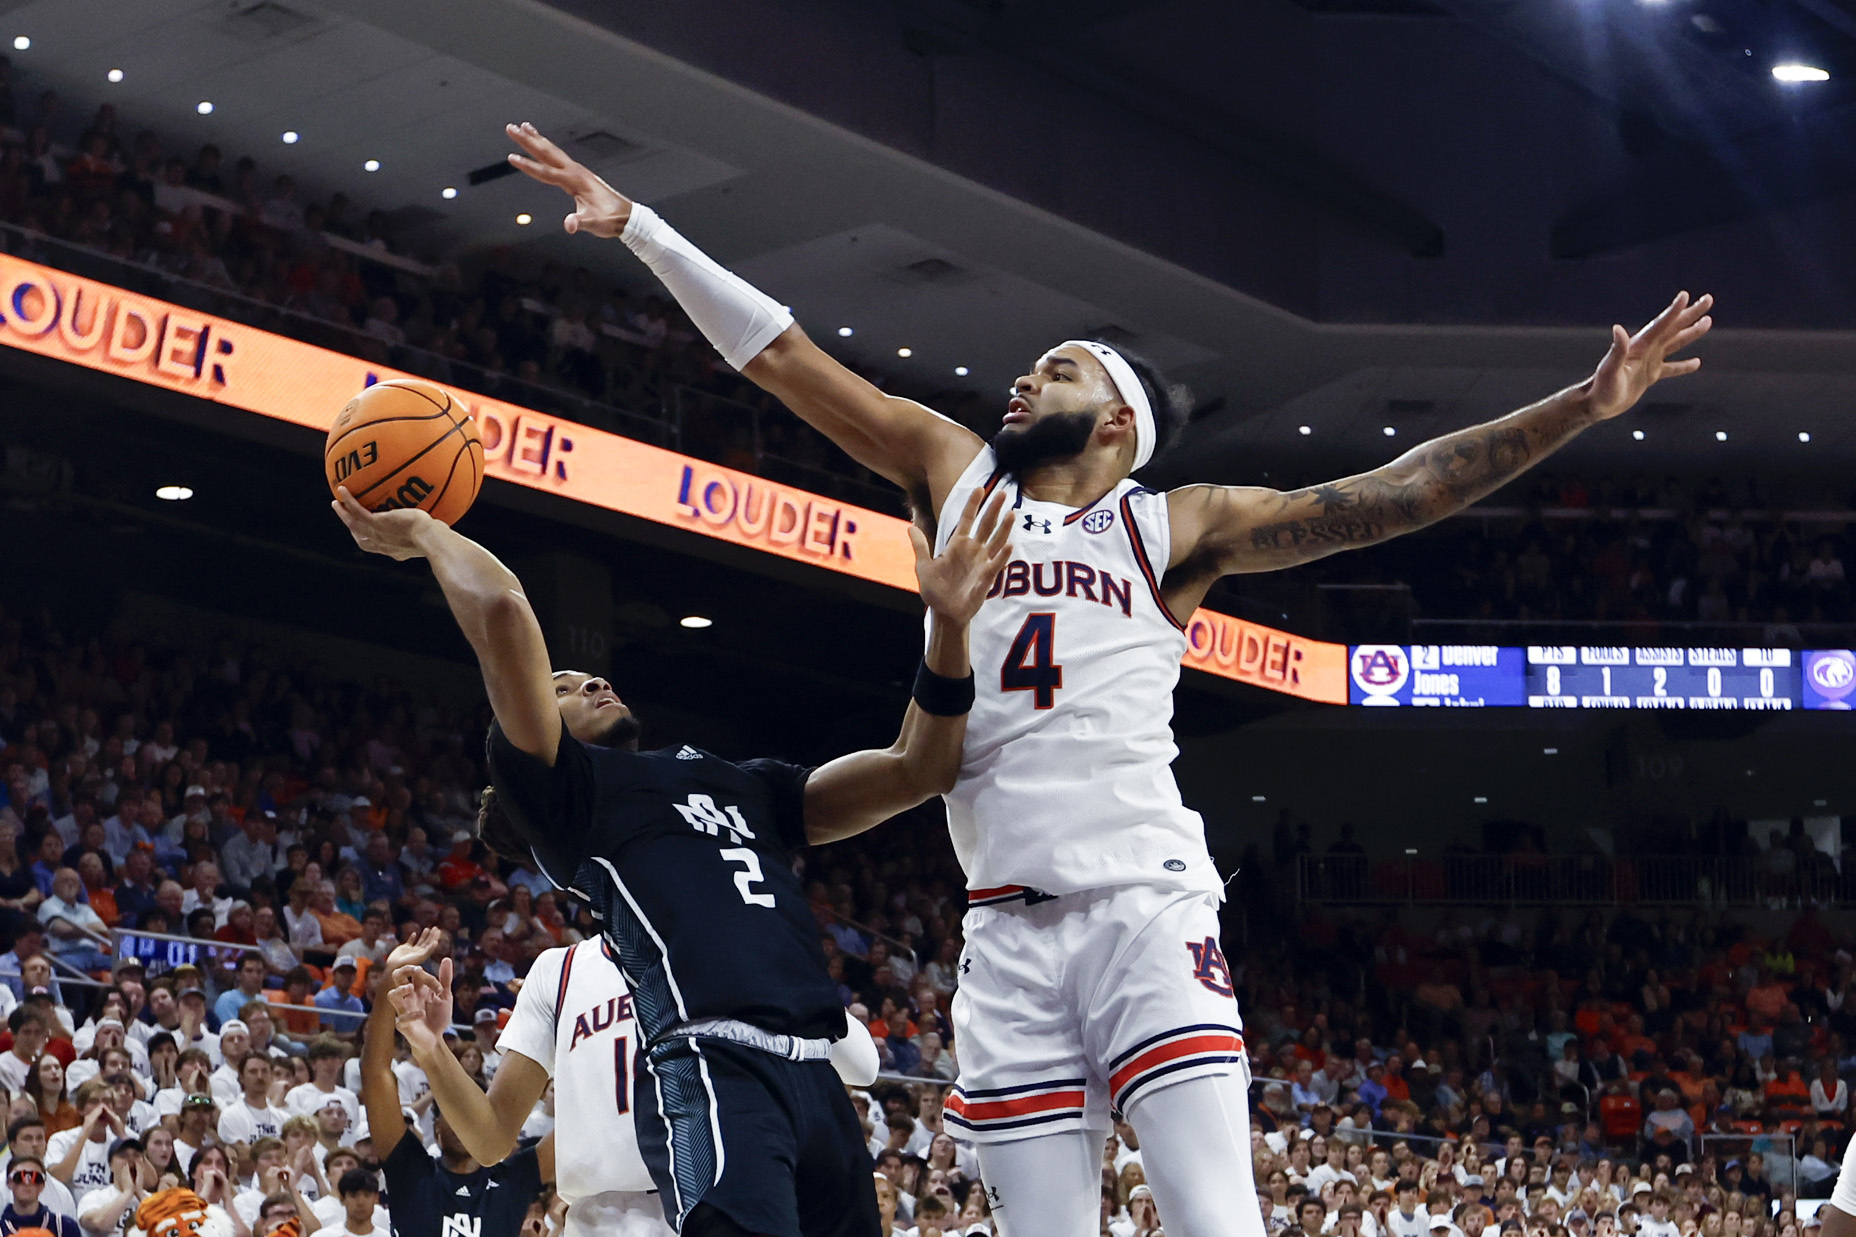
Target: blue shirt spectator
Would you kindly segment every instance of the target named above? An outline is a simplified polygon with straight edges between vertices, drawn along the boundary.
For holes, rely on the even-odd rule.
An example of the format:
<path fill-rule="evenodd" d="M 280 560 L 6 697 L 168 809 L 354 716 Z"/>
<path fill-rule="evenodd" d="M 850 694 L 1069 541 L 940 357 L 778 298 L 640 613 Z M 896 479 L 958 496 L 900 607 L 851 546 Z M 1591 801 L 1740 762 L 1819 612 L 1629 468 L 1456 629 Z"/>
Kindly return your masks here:
<path fill-rule="evenodd" d="M 333 969 L 331 985 L 316 994 L 312 1003 L 320 1009 L 332 1011 L 349 1011 L 356 1014 L 364 1014 L 366 1010 L 362 1000 L 349 991 L 356 977 L 356 967 L 352 958 L 338 958 Z M 357 1030 L 362 1024 L 362 1018 L 333 1017 L 325 1013 L 320 1021 L 326 1030 L 349 1032 Z"/>

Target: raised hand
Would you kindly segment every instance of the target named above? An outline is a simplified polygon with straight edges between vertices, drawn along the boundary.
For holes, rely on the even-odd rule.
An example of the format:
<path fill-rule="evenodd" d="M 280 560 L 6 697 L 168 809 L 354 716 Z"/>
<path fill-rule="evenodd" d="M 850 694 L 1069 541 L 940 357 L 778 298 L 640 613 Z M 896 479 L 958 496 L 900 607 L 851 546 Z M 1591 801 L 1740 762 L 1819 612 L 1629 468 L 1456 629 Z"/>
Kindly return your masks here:
<path fill-rule="evenodd" d="M 396 1028 L 417 1054 L 434 1051 L 443 1046 L 443 1036 L 451 1021 L 453 1008 L 452 989 L 453 962 L 448 957 L 441 962 L 437 977 L 417 966 L 406 966 L 395 969 L 387 981 L 393 985 L 387 994 L 394 1007 Z"/>
<path fill-rule="evenodd" d="M 444 943 L 445 935 L 441 928 L 427 927 L 414 940 L 397 945 L 386 958 L 384 964 L 390 977 L 404 967 L 422 967 Z"/>
<path fill-rule="evenodd" d="M 569 234 L 584 231 L 596 236 L 610 238 L 620 236 L 630 218 L 633 203 L 584 166 L 566 155 L 558 146 L 540 133 L 532 123 L 506 124 L 506 134 L 527 153 L 507 155 L 509 163 L 535 180 L 558 187 L 572 196 L 576 209 L 564 218 L 563 227 Z"/>
<path fill-rule="evenodd" d="M 418 543 L 418 537 L 435 522 L 432 516 L 419 508 L 400 508 L 377 512 L 369 511 L 342 486 L 330 505 L 350 532 L 359 548 L 367 552 L 385 555 L 399 561 L 425 556 Z"/>
<path fill-rule="evenodd" d="M 1681 292 L 1661 314 L 1632 336 L 1620 325 L 1614 325 L 1611 347 L 1592 378 L 1590 390 L 1591 410 L 1600 420 L 1615 417 L 1633 407 L 1654 384 L 1664 378 L 1689 374 L 1701 367 L 1699 357 L 1673 361 L 1668 357 L 1702 339 L 1712 327 L 1710 294 L 1691 301 L 1687 292 Z"/>
<path fill-rule="evenodd" d="M 964 624 L 972 619 L 1011 553 L 1010 522 L 1002 518 L 1006 487 L 999 487 L 982 513 L 983 491 L 976 489 L 967 501 L 954 534 L 940 555 L 933 556 L 928 538 L 912 523 L 908 531 L 915 551 L 915 569 L 924 603 L 938 616 L 952 622 Z"/>

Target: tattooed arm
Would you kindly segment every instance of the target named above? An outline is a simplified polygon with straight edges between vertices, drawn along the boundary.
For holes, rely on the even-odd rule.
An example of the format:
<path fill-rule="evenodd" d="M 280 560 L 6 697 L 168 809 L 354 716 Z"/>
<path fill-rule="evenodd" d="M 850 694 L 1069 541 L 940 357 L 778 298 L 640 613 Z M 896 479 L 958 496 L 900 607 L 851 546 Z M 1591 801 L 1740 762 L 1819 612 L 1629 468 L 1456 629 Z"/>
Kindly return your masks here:
<path fill-rule="evenodd" d="M 1691 302 L 1685 292 L 1634 337 L 1614 325 L 1612 346 L 1591 379 L 1500 419 L 1431 440 L 1371 472 L 1287 493 L 1263 488 L 1192 486 L 1168 494 L 1173 540 L 1166 581 L 1167 601 L 1176 614 L 1191 613 L 1217 576 L 1280 569 L 1409 533 L 1464 509 L 1520 475 L 1589 426 L 1629 410 L 1656 381 L 1699 369 L 1700 359 L 1668 360 L 1710 330 L 1711 296 Z"/>

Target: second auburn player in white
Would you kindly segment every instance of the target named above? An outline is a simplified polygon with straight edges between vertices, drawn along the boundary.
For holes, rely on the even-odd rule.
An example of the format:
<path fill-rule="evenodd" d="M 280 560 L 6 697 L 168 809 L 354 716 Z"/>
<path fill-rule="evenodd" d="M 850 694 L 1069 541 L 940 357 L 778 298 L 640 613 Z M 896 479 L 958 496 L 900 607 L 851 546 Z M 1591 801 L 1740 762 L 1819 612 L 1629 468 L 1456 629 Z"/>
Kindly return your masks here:
<path fill-rule="evenodd" d="M 1172 773 L 1171 701 L 1190 618 L 1220 576 L 1285 568 L 1410 532 L 1469 507 L 1598 422 L 1624 413 L 1660 378 L 1692 372 L 1701 362 L 1668 358 L 1708 333 L 1711 298 L 1680 295 L 1635 337 L 1614 326 L 1610 349 L 1591 378 L 1499 420 L 1426 442 L 1378 470 L 1297 491 L 1197 484 L 1158 494 L 1131 481 L 1185 421 L 1184 400 L 1145 365 L 1100 342 L 1073 339 L 1048 350 L 1016 382 L 1000 428 L 990 441 L 912 401 L 886 395 L 816 347 L 781 304 L 715 264 L 647 207 L 637 206 L 528 126 L 509 126 L 517 168 L 574 196 L 565 230 L 621 239 L 655 274 L 725 360 L 866 466 L 905 489 L 921 523 L 945 537 L 948 514 L 976 487 L 1009 487 L 1016 553 L 971 629 L 971 659 L 981 688 L 969 719 L 959 783 L 948 798 L 951 831 L 970 884 L 965 950 L 953 1012 L 962 1073 L 944 1116 L 979 1147 L 982 1179 L 1010 1237 L 1084 1237 L 1097 1231 L 1100 1162 L 1113 1105 L 1136 1129 L 1161 1222 L 1173 1237 L 1264 1233 L 1252 1186 L 1245 1057 L 1231 973 L 1217 945 L 1221 884 L 1207 851 L 1202 820 L 1182 804 Z"/>
<path fill-rule="evenodd" d="M 389 993 L 398 1014 L 396 1024 L 412 1049 L 414 1061 L 427 1073 L 441 1109 L 468 1150 L 480 1163 L 495 1164 L 514 1149 L 521 1128 L 552 1077 L 555 1085 L 554 1170 L 557 1191 L 567 1203 L 567 1237 L 617 1234 L 621 1237 L 668 1237 L 671 1233 L 637 1145 L 632 1109 L 633 1057 L 639 1045 L 630 992 L 622 974 L 596 939 L 543 951 L 532 964 L 498 1044 L 504 1059 L 486 1095 L 468 1075 L 442 1038 L 452 1016 L 449 983 L 413 990 L 407 976 Z"/>

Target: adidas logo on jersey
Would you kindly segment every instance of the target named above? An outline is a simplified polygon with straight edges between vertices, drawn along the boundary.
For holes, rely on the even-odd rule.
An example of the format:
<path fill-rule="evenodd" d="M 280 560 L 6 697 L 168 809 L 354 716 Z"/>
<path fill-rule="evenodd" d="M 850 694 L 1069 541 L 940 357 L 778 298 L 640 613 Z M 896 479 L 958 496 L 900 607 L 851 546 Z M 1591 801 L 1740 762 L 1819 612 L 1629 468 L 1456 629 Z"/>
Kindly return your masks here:
<path fill-rule="evenodd" d="M 694 760 L 701 759 L 701 753 L 687 745 L 683 745 L 676 754 L 676 759 L 683 760 Z"/>

